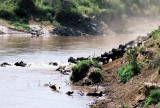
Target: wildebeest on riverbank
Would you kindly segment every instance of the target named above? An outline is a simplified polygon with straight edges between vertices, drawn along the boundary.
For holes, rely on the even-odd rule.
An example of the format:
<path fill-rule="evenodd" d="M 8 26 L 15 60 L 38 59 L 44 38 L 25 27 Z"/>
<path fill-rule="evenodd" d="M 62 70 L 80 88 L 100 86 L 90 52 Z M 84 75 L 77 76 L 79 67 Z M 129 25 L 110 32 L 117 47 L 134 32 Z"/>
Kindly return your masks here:
<path fill-rule="evenodd" d="M 136 40 L 132 40 L 127 43 L 123 45 L 120 44 L 118 48 L 114 48 L 108 52 L 106 52 L 102 54 L 100 55 L 102 56 L 93 57 L 92 59 L 97 61 L 103 64 L 105 64 L 109 62 L 110 60 L 114 61 L 114 60 L 119 58 L 122 57 L 127 50 L 128 49 L 134 47 L 139 46 L 145 42 L 148 38 L 151 38 L 151 36 L 147 36 L 145 37 L 138 37 Z M 72 57 L 71 56 L 68 60 L 68 62 L 77 64 L 78 62 L 83 60 L 87 60 L 91 57 L 85 58 L 87 57 L 79 57 L 76 59 Z M 144 52 L 143 50 L 142 54 Z"/>

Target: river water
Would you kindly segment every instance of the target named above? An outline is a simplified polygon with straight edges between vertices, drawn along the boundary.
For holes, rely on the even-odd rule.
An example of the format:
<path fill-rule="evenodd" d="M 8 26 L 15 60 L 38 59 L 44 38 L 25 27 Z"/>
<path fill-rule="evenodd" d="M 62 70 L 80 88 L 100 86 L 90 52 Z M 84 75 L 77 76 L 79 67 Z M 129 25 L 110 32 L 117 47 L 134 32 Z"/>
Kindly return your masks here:
<path fill-rule="evenodd" d="M 31 65 L 27 67 L 17 67 L 13 66 L 5 67 L 0 67 L 0 108 L 60 108 L 87 108 L 89 104 L 98 98 L 83 96 L 81 96 L 77 93 L 80 91 L 86 93 L 93 90 L 93 88 L 85 87 L 76 87 L 66 84 L 66 82 L 69 82 L 69 76 L 64 76 L 59 73 L 54 70 L 58 67 L 53 67 L 48 65 L 49 62 L 57 62 L 61 64 L 66 64 L 67 60 L 70 56 L 77 57 L 82 57 L 82 56 L 86 57 L 94 55 L 100 55 L 100 54 L 110 50 L 114 47 L 118 47 L 120 43 L 123 44 L 131 40 L 136 39 L 136 36 L 95 36 L 73 37 L 60 37 L 56 36 L 44 37 L 34 38 L 36 37 L 18 36 L 7 36 L 9 37 L 2 36 L 0 39 L 0 62 L 8 62 L 13 64 L 18 61 L 23 61 Z M 49 82 L 53 83 L 62 88 L 58 92 L 52 91 L 48 86 L 43 86 Z M 69 90 L 74 92 L 73 96 L 69 96 L 65 94 Z"/>

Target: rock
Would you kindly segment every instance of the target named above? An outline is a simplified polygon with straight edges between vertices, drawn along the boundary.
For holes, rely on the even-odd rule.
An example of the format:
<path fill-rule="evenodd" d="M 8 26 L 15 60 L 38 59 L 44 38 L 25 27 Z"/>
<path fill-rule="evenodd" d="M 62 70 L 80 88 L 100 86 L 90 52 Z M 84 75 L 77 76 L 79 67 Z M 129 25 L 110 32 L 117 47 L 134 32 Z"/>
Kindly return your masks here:
<path fill-rule="evenodd" d="M 7 34 L 9 30 L 8 29 L 7 27 L 3 26 L 0 25 L 0 35 L 5 34 Z"/>
<path fill-rule="evenodd" d="M 65 70 L 65 67 L 67 66 L 61 66 L 61 65 L 55 70 L 57 71 L 61 71 Z"/>
<path fill-rule="evenodd" d="M 160 83 L 149 83 L 145 82 L 144 85 L 145 89 L 144 92 L 147 97 L 148 95 L 149 94 L 151 90 L 158 89 L 160 88 Z"/>
<path fill-rule="evenodd" d="M 4 33 L 4 32 L 0 30 L 0 35 L 3 35 Z"/>
<path fill-rule="evenodd" d="M 44 28 L 43 30 L 42 26 L 38 25 L 32 25 L 34 26 L 30 26 L 32 30 L 29 32 L 33 35 L 31 36 L 35 36 L 39 37 L 40 35 L 44 34 Z"/>
<path fill-rule="evenodd" d="M 54 29 L 53 28 L 54 34 L 61 36 L 80 36 L 85 35 L 85 34 L 77 30 L 71 29 L 72 28 L 63 27 L 59 27 Z"/>

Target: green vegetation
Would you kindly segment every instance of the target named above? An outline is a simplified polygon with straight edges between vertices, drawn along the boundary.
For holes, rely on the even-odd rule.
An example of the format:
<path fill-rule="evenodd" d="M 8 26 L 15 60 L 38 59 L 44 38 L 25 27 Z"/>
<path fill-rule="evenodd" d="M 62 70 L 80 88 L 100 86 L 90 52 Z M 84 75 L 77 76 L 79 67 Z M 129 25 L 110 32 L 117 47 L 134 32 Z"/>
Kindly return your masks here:
<path fill-rule="evenodd" d="M 145 106 L 146 108 L 150 105 L 154 104 L 155 105 L 159 103 L 160 101 L 160 89 L 156 89 L 158 90 L 152 90 L 147 98 L 147 100 L 145 104 Z"/>
<path fill-rule="evenodd" d="M 104 77 L 104 76 L 100 71 L 99 69 L 97 69 L 93 70 L 93 71 L 89 76 L 90 80 L 91 78 L 94 83 L 101 81 Z"/>
<path fill-rule="evenodd" d="M 82 79 L 86 76 L 88 72 L 91 67 L 95 67 L 101 69 L 102 69 L 102 67 L 97 61 L 89 60 L 84 60 L 80 62 L 78 64 L 72 68 L 72 74 L 70 78 L 71 81 L 76 82 L 77 82 Z"/>
<path fill-rule="evenodd" d="M 160 30 L 156 30 L 152 32 L 151 35 L 153 39 L 153 40 L 157 40 L 158 39 L 159 41 L 160 37 Z"/>
<path fill-rule="evenodd" d="M 121 108 L 131 108 L 127 105 L 122 105 L 124 106 L 118 107 Z"/>
<path fill-rule="evenodd" d="M 31 30 L 30 26 L 24 25 L 26 24 L 15 23 L 14 26 L 17 30 L 21 31 L 22 30 Z"/>
<path fill-rule="evenodd" d="M 156 105 L 156 108 L 160 108 L 160 103 Z"/>
<path fill-rule="evenodd" d="M 118 76 L 121 82 L 125 83 L 130 79 L 136 75 L 140 72 L 140 67 L 138 63 L 137 58 L 139 51 L 137 47 L 133 48 L 135 49 L 131 49 L 127 51 L 127 59 L 129 63 L 129 64 L 126 65 L 120 68 L 117 73 L 118 73 Z"/>
<path fill-rule="evenodd" d="M 122 67 L 118 70 L 117 74 L 118 72 L 118 76 L 121 82 L 125 83 L 130 79 L 133 77 L 134 77 L 134 72 L 132 70 L 132 66 L 131 65 L 127 65 Z"/>
<path fill-rule="evenodd" d="M 55 20 L 62 24 L 69 20 L 69 22 L 73 21 L 73 23 L 78 23 L 78 20 L 79 21 L 83 22 L 83 18 L 96 16 L 95 17 L 101 20 L 108 21 L 116 19 L 121 19 L 125 18 L 129 16 L 137 16 L 142 15 L 146 16 L 147 15 L 149 16 L 158 15 L 160 11 L 160 6 L 159 8 L 160 1 L 158 0 L 1 0 L 0 3 L 0 18 L 2 18 L 13 22 L 28 23 L 29 20 L 40 21 L 48 21 L 52 24 Z"/>

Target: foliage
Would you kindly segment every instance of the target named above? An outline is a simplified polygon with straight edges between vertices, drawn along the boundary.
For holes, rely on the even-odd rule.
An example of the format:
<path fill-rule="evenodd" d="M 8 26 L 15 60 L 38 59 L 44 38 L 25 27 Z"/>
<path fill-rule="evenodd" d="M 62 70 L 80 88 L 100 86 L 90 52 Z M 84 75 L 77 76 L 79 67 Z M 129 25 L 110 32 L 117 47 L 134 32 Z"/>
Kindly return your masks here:
<path fill-rule="evenodd" d="M 92 73 L 91 71 L 91 74 L 89 76 L 90 80 L 91 78 L 94 83 L 101 81 L 104 77 L 104 76 L 100 71 L 99 69 L 95 69 L 95 71 L 94 69 Z"/>
<path fill-rule="evenodd" d="M 152 90 L 147 98 L 147 100 L 145 104 L 145 107 L 147 107 L 152 104 L 156 105 L 156 103 L 157 105 L 159 101 L 160 103 L 160 89 L 156 89 L 158 90 Z"/>
<path fill-rule="evenodd" d="M 156 105 L 156 108 L 160 108 L 160 103 Z"/>
<path fill-rule="evenodd" d="M 44 21 L 50 21 L 50 24 L 51 23 L 59 18 L 63 19 L 65 15 L 70 15 L 67 17 L 72 18 L 72 16 L 78 16 L 80 20 L 81 18 L 82 16 L 83 18 L 97 16 L 95 17 L 105 21 L 106 19 L 110 21 L 112 19 L 117 19 L 117 15 L 119 20 L 129 16 L 148 15 L 148 16 L 152 15 L 158 15 L 160 11 L 160 1 L 158 0 L 107 0 L 1 0 L 0 3 L 0 18 L 3 18 L 10 21 L 25 21 L 22 23 L 28 23 L 29 20 Z"/>
<path fill-rule="evenodd" d="M 99 65 L 97 61 L 89 60 L 84 60 L 80 62 L 78 64 L 72 68 L 72 74 L 70 78 L 71 81 L 76 82 L 77 82 L 85 77 L 88 72 L 90 68 L 90 67 L 94 67 L 102 69 L 102 66 L 100 64 Z"/>
<path fill-rule="evenodd" d="M 135 75 L 139 73 L 140 72 L 140 68 L 137 60 L 138 53 L 140 52 L 140 48 L 139 50 L 138 47 L 134 47 L 133 49 L 127 50 L 127 59 L 129 63 L 129 65 L 133 66 L 132 67 L 132 71 L 133 71 Z"/>
<path fill-rule="evenodd" d="M 131 108 L 127 105 L 122 105 L 124 106 L 118 107 L 121 108 Z"/>
<path fill-rule="evenodd" d="M 121 82 L 125 83 L 130 79 L 136 75 L 140 72 L 140 67 L 137 60 L 138 53 L 138 51 L 139 53 L 138 48 L 134 47 L 136 48 L 131 49 L 127 51 L 127 59 L 129 63 L 129 64 L 126 65 L 120 68 L 117 73 L 119 78 Z"/>
<path fill-rule="evenodd" d="M 157 40 L 155 39 L 160 38 L 160 30 L 154 30 L 156 31 L 152 31 L 151 35 L 153 39 L 153 40 Z"/>
<path fill-rule="evenodd" d="M 21 30 L 23 28 L 25 30 L 31 30 L 30 26 L 24 25 L 26 24 L 15 23 L 14 25 L 17 29 Z"/>
<path fill-rule="evenodd" d="M 118 76 L 121 82 L 125 83 L 130 79 L 133 77 L 134 77 L 134 72 L 132 70 L 132 66 L 131 65 L 127 65 L 122 67 L 118 70 L 117 74 L 118 72 Z"/>

